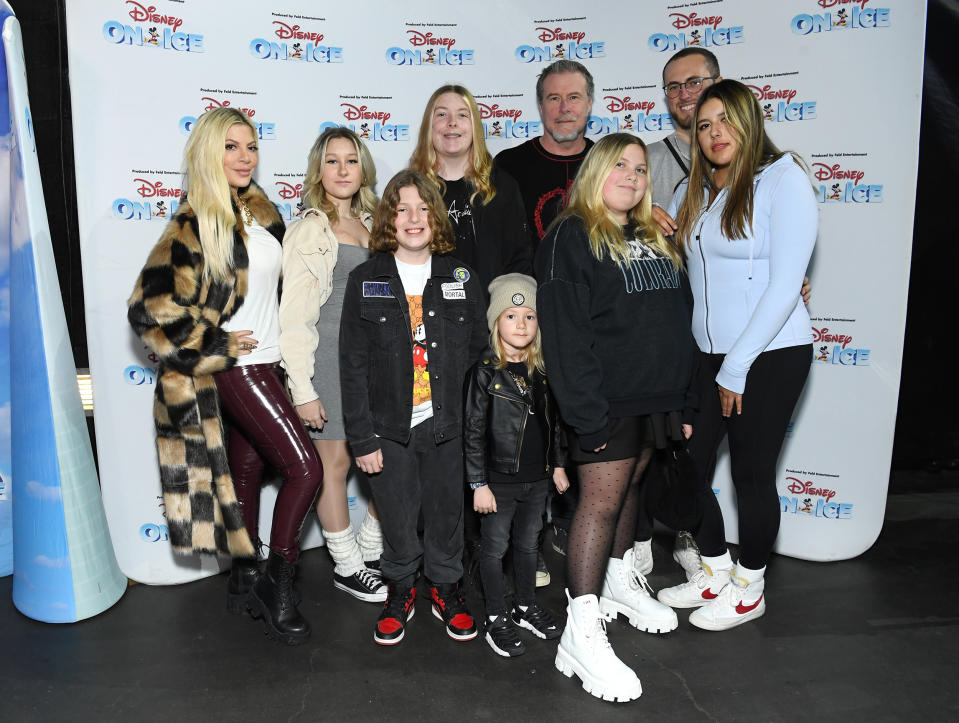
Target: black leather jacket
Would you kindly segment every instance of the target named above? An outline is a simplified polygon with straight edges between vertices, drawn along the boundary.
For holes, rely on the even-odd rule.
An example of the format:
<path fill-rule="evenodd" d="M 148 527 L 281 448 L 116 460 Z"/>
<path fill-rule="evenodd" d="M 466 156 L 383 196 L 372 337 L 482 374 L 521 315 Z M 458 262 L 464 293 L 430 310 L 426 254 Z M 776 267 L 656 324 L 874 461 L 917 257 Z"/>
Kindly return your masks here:
<path fill-rule="evenodd" d="M 467 395 L 464 416 L 464 449 L 467 483 L 489 482 L 488 468 L 504 474 L 518 473 L 529 403 L 518 391 L 507 369 L 496 369 L 491 355 L 487 354 L 474 365 L 467 376 Z M 543 374 L 536 370 L 532 378 L 535 412 L 544 416 L 547 426 L 547 465 L 544 475 L 551 473 L 553 468 L 566 466 L 566 442 L 556 405 Z"/>
<path fill-rule="evenodd" d="M 345 292 L 340 331 L 340 368 L 342 400 L 346 434 L 354 455 L 361 456 L 380 449 L 379 436 L 404 443 L 410 439 L 413 378 L 412 340 L 409 309 L 394 258 L 391 253 L 379 252 L 350 272 Z M 422 294 L 423 318 L 428 344 L 430 384 L 433 407 L 434 440 L 437 444 L 460 437 L 462 427 L 462 398 L 464 381 L 470 365 L 481 354 L 487 339 L 486 296 L 474 271 L 452 256 L 432 256 L 431 275 Z"/>

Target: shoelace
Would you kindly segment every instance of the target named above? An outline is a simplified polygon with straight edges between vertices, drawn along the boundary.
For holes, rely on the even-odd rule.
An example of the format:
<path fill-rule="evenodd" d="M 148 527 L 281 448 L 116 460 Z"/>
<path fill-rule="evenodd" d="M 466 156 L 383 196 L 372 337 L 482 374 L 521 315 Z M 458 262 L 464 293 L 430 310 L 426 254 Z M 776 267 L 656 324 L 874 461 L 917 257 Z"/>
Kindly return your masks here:
<path fill-rule="evenodd" d="M 451 619 L 461 613 L 466 613 L 465 601 L 459 593 L 455 591 L 445 595 L 441 594 L 437 589 L 436 598 L 445 614 Z"/>
<path fill-rule="evenodd" d="M 695 541 L 691 534 L 687 532 L 680 533 L 680 538 L 682 539 L 685 550 L 683 552 L 687 554 L 691 554 L 695 556 L 696 562 L 701 565 L 701 556 L 697 546 L 695 545 Z"/>
<path fill-rule="evenodd" d="M 645 590 L 651 597 L 654 591 L 643 574 L 639 572 L 633 567 L 630 567 L 627 574 L 628 579 L 628 583 L 631 588 L 635 590 Z"/>
<path fill-rule="evenodd" d="M 375 591 L 382 587 L 382 582 L 380 577 L 374 574 L 366 568 L 362 568 L 356 575 L 357 578 L 363 586 L 372 591 Z"/>
<path fill-rule="evenodd" d="M 500 642 L 506 643 L 511 646 L 515 646 L 520 640 L 519 636 L 514 626 L 509 624 L 508 618 L 504 616 L 504 618 L 491 625 L 490 631 L 492 636 Z"/>
<path fill-rule="evenodd" d="M 537 629 L 546 628 L 552 625 L 555 626 L 555 623 L 544 609 L 535 604 L 528 607 L 525 613 L 520 614 Z"/>
<path fill-rule="evenodd" d="M 606 625 L 605 619 L 601 616 L 597 615 L 596 619 L 596 623 L 593 630 L 588 633 L 587 637 L 595 651 L 597 647 L 606 651 L 610 654 L 615 655 L 607 636 Z"/>
<path fill-rule="evenodd" d="M 401 590 L 390 584 L 388 591 L 387 601 L 384 604 L 384 611 L 387 616 L 405 620 L 407 609 L 407 604 L 415 592 L 415 590 Z"/>

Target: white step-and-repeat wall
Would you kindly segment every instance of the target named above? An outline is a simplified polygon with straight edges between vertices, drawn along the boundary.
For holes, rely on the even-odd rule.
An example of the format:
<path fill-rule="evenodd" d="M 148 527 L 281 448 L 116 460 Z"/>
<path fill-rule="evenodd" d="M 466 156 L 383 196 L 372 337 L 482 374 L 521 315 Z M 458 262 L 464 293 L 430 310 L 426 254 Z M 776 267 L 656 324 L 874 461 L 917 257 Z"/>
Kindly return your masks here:
<path fill-rule="evenodd" d="M 579 59 L 597 81 L 588 137 L 624 130 L 653 142 L 673 130 L 660 82 L 662 67 L 673 52 L 695 44 L 716 52 L 724 75 L 750 84 L 763 106 L 770 135 L 780 147 L 797 150 L 810 165 L 821 205 L 821 233 L 811 271 L 814 287 L 811 311 L 816 338 L 812 372 L 781 457 L 778 481 L 783 515 L 778 552 L 815 561 L 854 557 L 874 543 L 883 521 L 900 373 L 913 219 L 926 4 L 914 0 L 664 1 L 598 6 L 564 0 L 523 4 L 496 0 L 444 9 L 420 0 L 400 4 L 241 0 L 225 3 L 208 0 L 72 0 L 67 6 L 69 60 L 90 364 L 95 386 L 97 443 L 103 495 L 118 560 L 127 576 L 146 583 L 178 583 L 219 570 L 216 560 L 173 559 L 166 537 L 150 417 L 157 363 L 127 327 L 125 302 L 144 259 L 178 204 L 182 150 L 195 118 L 211 108 L 230 104 L 248 114 L 260 130 L 260 163 L 256 177 L 288 222 L 296 218 L 307 153 L 318 132 L 332 124 L 350 126 L 367 141 L 378 168 L 379 188 L 409 161 L 427 96 L 443 82 L 464 83 L 478 99 L 491 153 L 542 134 L 534 91 L 537 74 L 555 58 Z M 727 461 L 721 459 L 714 484 L 727 515 L 728 537 L 737 540 Z M 355 480 L 349 486 L 355 524 L 365 508 Z M 312 522 L 307 544 L 321 541 Z"/>

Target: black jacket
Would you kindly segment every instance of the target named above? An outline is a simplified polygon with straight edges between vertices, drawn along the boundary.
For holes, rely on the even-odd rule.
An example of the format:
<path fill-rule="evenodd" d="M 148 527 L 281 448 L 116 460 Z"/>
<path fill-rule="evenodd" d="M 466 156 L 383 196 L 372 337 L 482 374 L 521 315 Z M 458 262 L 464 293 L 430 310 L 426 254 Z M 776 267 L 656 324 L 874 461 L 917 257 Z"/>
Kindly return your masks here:
<path fill-rule="evenodd" d="M 479 195 L 472 205 L 475 242 L 475 249 L 455 249 L 453 253 L 477 271 L 485 291 L 492 279 L 500 275 L 515 272 L 531 275 L 533 249 L 528 236 L 522 196 L 518 185 L 514 178 L 506 172 L 494 167 L 491 176 L 491 182 L 497 193 L 488 204 L 483 204 Z"/>
<path fill-rule="evenodd" d="M 491 357 L 487 355 L 473 366 L 468 375 L 466 406 L 464 416 L 464 449 L 467 483 L 489 482 L 488 468 L 506 474 L 514 474 L 518 472 L 529 403 L 518 391 L 507 369 L 496 369 Z M 544 375 L 537 370 L 531 376 L 536 414 L 542 414 L 547 426 L 547 467 L 543 473 L 549 473 L 554 467 L 566 467 L 566 443 L 556 406 Z"/>
<path fill-rule="evenodd" d="M 412 406 L 413 370 L 411 321 L 402 283 L 392 253 L 378 252 L 350 273 L 345 292 L 340 331 L 340 366 L 342 401 L 347 438 L 356 457 L 368 454 L 380 448 L 378 436 L 404 443 L 410 439 Z M 482 353 L 487 341 L 486 296 L 474 271 L 452 257 L 433 255 L 432 273 L 423 292 L 423 321 L 429 346 L 429 367 L 434 426 L 434 439 L 437 444 L 460 436 L 462 427 L 462 399 L 464 380 L 470 364 Z M 455 293 L 461 283 L 464 294 Z"/>

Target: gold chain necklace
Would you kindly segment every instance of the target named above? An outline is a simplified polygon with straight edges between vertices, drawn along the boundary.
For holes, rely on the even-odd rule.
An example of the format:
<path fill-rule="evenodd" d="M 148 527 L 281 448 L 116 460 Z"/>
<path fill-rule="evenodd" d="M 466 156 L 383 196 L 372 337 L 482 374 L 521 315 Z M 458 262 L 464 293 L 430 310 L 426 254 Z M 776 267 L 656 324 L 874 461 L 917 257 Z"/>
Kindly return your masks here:
<path fill-rule="evenodd" d="M 245 226 L 251 226 L 254 222 L 254 218 L 252 213 L 248 207 L 244 202 L 240 201 L 239 204 L 240 209 Z"/>

